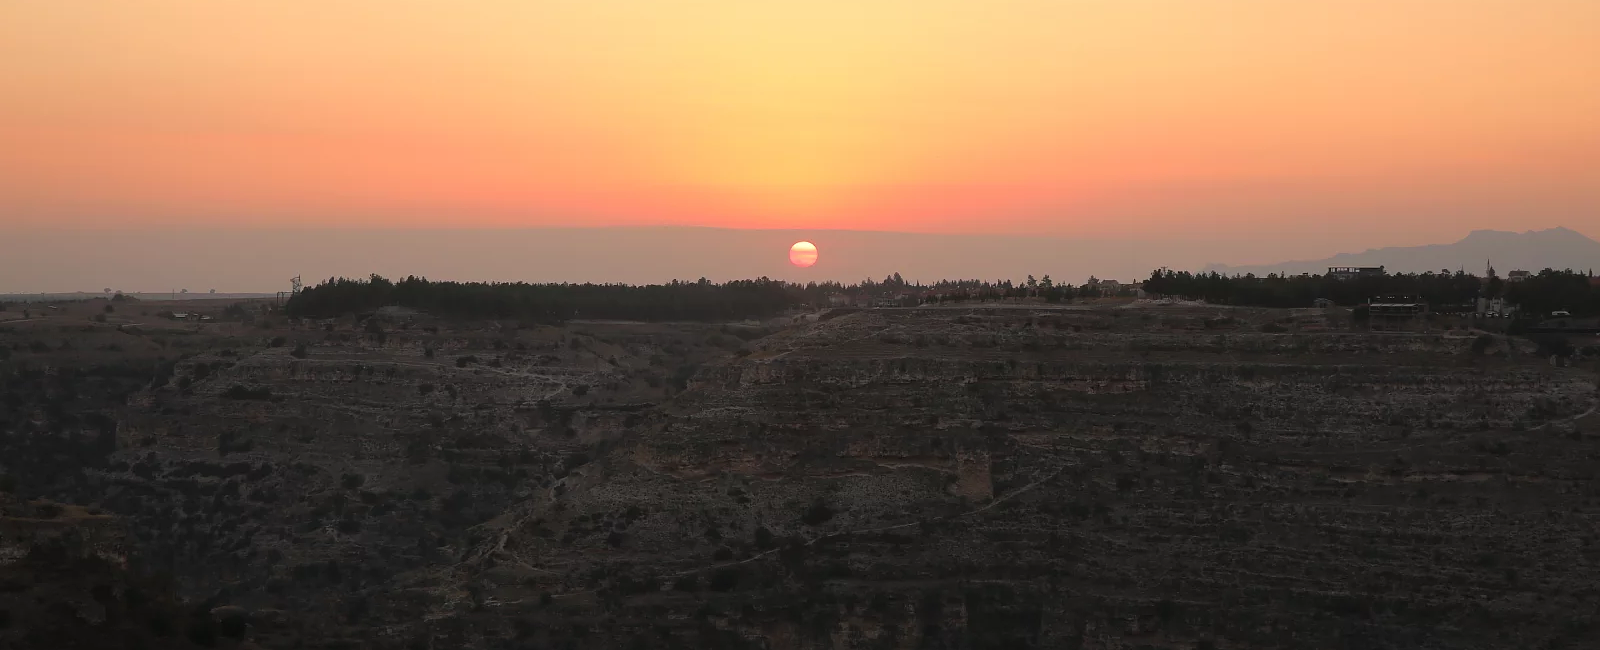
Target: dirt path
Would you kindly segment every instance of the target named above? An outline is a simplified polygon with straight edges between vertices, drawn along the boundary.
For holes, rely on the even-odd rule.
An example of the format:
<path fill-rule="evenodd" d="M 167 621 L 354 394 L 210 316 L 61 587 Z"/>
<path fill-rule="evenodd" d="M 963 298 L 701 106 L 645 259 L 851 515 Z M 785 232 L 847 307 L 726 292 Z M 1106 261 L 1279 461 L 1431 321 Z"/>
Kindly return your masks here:
<path fill-rule="evenodd" d="M 1589 409 L 1575 416 L 1562 420 L 1551 421 L 1528 429 L 1528 431 L 1539 431 L 1545 429 L 1553 424 L 1569 422 L 1575 422 L 1595 414 L 1597 410 L 1600 410 L 1600 400 L 1596 400 L 1596 402 L 1592 403 Z"/>

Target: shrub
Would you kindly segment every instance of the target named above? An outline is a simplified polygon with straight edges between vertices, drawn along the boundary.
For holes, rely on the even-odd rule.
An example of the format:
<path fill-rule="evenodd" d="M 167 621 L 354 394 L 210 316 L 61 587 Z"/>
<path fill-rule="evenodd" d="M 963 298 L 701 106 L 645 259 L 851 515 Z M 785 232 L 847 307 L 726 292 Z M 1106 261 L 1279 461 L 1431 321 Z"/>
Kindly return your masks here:
<path fill-rule="evenodd" d="M 1565 336 L 1557 334 L 1536 335 L 1533 339 L 1537 344 L 1541 355 L 1547 355 L 1570 356 L 1574 349 L 1569 339 Z"/>
<path fill-rule="evenodd" d="M 290 352 L 291 356 L 299 359 L 303 359 L 307 357 L 308 351 L 306 344 L 300 343 Z"/>
<path fill-rule="evenodd" d="M 435 385 L 429 383 L 418 384 L 418 389 L 419 395 L 425 396 L 435 391 Z"/>
<path fill-rule="evenodd" d="M 478 362 L 478 358 L 469 354 L 468 356 L 464 356 L 456 358 L 456 366 L 459 368 L 464 368 L 470 365 Z"/>
<path fill-rule="evenodd" d="M 683 365 L 678 368 L 669 380 L 669 382 L 674 389 L 681 392 L 687 389 L 688 383 L 694 376 L 697 369 L 694 365 Z"/>
<path fill-rule="evenodd" d="M 779 558 L 784 564 L 793 568 L 798 568 L 803 563 L 808 552 L 806 541 L 801 536 L 792 535 L 784 540 L 783 546 L 779 553 Z"/>
<path fill-rule="evenodd" d="M 364 476 L 359 474 L 344 474 L 341 479 L 341 484 L 344 489 L 358 489 L 364 485 Z"/>
<path fill-rule="evenodd" d="M 151 614 L 147 620 L 147 625 L 151 635 L 157 638 L 163 638 L 170 637 L 174 632 L 174 625 L 169 615 L 165 612 L 158 611 Z"/>
<path fill-rule="evenodd" d="M 247 627 L 246 617 L 239 615 L 227 616 L 218 622 L 218 632 L 222 636 L 234 639 L 243 639 L 247 631 Z"/>
<path fill-rule="evenodd" d="M 1116 482 L 1116 488 L 1118 492 L 1130 492 L 1138 487 L 1138 479 L 1132 475 L 1126 474 L 1122 474 L 1117 477 Z"/>
<path fill-rule="evenodd" d="M 715 571 L 711 576 L 707 587 L 712 591 L 725 592 L 734 590 L 737 586 L 741 577 L 741 571 L 739 567 L 728 567 Z"/>
<path fill-rule="evenodd" d="M 571 391 L 574 396 L 582 396 L 586 395 L 589 390 L 589 386 L 580 384 L 572 387 Z"/>
<path fill-rule="evenodd" d="M 1495 342 L 1495 337 L 1490 334 L 1480 334 L 1474 341 L 1471 347 L 1473 353 L 1479 355 L 1485 354 L 1489 348 L 1493 346 Z"/>
<path fill-rule="evenodd" d="M 278 336 L 271 339 L 268 345 L 273 348 L 281 347 L 287 344 L 287 339 L 282 336 Z"/>
<path fill-rule="evenodd" d="M 801 519 L 804 524 L 808 526 L 817 526 L 827 522 L 833 518 L 834 512 L 824 502 L 819 499 L 810 506 L 803 515 Z"/>
<path fill-rule="evenodd" d="M 196 645 L 203 647 L 214 647 L 217 642 L 217 630 L 209 615 L 197 614 L 189 628 L 186 635 L 189 640 Z"/>
<path fill-rule="evenodd" d="M 1267 323 L 1260 326 L 1259 331 L 1263 333 L 1284 333 L 1288 331 L 1288 329 L 1282 325 L 1275 323 Z"/>
<path fill-rule="evenodd" d="M 250 388 L 236 384 L 225 391 L 221 396 L 227 399 L 242 400 L 269 400 L 273 397 L 270 389 L 265 387 Z"/>

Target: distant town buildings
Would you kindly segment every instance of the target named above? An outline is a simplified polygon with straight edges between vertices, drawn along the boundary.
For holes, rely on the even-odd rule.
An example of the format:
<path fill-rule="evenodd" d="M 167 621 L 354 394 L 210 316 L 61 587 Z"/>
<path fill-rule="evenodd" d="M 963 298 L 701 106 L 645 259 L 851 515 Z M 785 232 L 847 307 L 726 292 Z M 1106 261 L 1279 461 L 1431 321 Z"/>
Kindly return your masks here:
<path fill-rule="evenodd" d="M 902 292 L 891 296 L 884 296 L 873 299 L 872 306 L 880 308 L 905 307 L 915 306 L 918 302 L 917 298 L 907 293 Z"/>
<path fill-rule="evenodd" d="M 1525 270 L 1514 270 L 1507 273 L 1506 281 L 1510 283 L 1523 282 L 1531 277 L 1531 273 Z"/>
<path fill-rule="evenodd" d="M 1377 267 L 1329 267 L 1327 277 L 1331 279 L 1348 280 L 1364 277 L 1382 276 L 1385 275 L 1385 266 L 1379 266 Z"/>
<path fill-rule="evenodd" d="M 1491 317 L 1509 316 L 1517 312 L 1517 307 L 1513 304 L 1503 297 L 1488 298 L 1484 297 L 1477 298 L 1477 312 L 1478 316 Z"/>
<path fill-rule="evenodd" d="M 1376 297 L 1369 300 L 1367 310 L 1369 329 L 1376 331 L 1413 331 L 1426 329 L 1427 303 L 1419 299 L 1410 297 Z"/>

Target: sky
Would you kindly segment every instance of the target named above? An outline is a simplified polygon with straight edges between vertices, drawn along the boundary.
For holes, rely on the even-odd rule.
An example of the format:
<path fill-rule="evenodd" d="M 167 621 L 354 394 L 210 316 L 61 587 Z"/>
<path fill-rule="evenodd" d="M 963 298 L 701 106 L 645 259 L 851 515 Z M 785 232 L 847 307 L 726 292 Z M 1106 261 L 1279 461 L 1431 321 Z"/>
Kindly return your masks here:
<path fill-rule="evenodd" d="M 687 225 L 751 229 L 835 229 L 1030 235 L 1111 240 L 1255 242 L 1258 261 L 1329 254 L 1345 249 L 1454 241 L 1477 227 L 1516 230 L 1561 226 L 1600 232 L 1600 1 L 1572 0 L 683 0 L 273 1 L 145 0 L 138 2 L 0 2 L 0 228 L 110 233 L 152 228 L 505 228 Z"/>

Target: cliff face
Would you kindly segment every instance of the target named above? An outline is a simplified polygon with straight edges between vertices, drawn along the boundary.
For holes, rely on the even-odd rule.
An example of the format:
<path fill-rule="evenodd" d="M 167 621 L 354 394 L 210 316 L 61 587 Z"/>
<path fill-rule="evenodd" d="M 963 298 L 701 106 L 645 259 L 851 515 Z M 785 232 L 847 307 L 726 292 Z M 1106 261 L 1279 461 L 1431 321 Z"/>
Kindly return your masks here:
<path fill-rule="evenodd" d="M 766 338 L 746 356 L 704 370 L 666 417 L 501 521 L 466 582 L 494 595 L 487 609 L 557 627 L 578 618 L 603 622 L 606 638 L 770 648 L 1077 647 L 1465 647 L 1558 643 L 1594 624 L 1580 604 L 1592 596 L 1583 584 L 1599 555 L 1589 523 L 1597 445 L 1584 415 L 1595 402 L 1593 374 L 1551 366 L 1515 344 L 1472 353 L 1474 337 L 1463 334 L 1260 333 L 1267 312 L 1186 315 L 1161 311 L 1082 312 L 997 309 L 866 311 Z"/>

